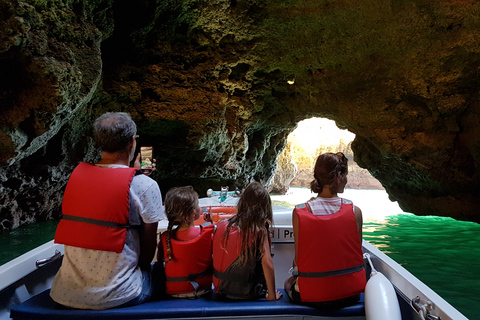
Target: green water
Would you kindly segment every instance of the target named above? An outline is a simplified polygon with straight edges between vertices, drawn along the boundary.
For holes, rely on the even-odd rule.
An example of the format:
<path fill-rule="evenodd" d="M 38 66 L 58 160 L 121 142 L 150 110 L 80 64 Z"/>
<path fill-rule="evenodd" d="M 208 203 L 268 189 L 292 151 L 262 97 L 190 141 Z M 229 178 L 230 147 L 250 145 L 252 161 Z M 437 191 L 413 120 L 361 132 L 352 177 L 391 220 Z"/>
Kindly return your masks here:
<path fill-rule="evenodd" d="M 480 319 L 480 241 L 480 224 L 458 221 L 450 218 L 434 217 L 421 217 L 410 214 L 401 213 L 396 215 L 369 218 L 364 213 L 364 239 L 373 244 L 400 264 L 431 288 L 471 320 Z M 52 239 L 57 225 L 57 221 L 48 221 L 0 233 L 0 265 Z M 366 204 L 360 207 L 365 213 L 369 211 Z M 366 200 L 365 195 L 361 193 L 361 199 Z M 354 195 L 347 197 L 352 199 Z M 274 201 L 278 206 L 279 202 Z M 376 200 L 378 204 L 378 194 Z"/>
<path fill-rule="evenodd" d="M 0 243 L 1 247 L 0 254 L 0 265 L 1 265 L 35 248 L 40 245 L 45 243 L 53 239 L 55 231 L 58 221 L 47 221 L 43 222 L 37 223 L 15 229 L 9 232 L 5 231 L 0 233 Z"/>
<path fill-rule="evenodd" d="M 451 218 L 428 216 L 416 216 L 402 211 L 397 203 L 390 201 L 387 194 L 384 190 L 371 190 L 345 189 L 342 197 L 352 200 L 354 204 L 362 209 L 364 223 L 362 236 L 405 268 L 433 290 L 454 307 L 471 320 L 480 319 L 480 224 L 455 220 Z M 271 195 L 274 204 L 290 208 L 296 204 L 304 202 L 314 196 L 307 188 L 291 187 L 287 196 Z"/>
<path fill-rule="evenodd" d="M 408 270 L 468 318 L 472 319 L 480 319 L 480 241 L 480 225 L 475 223 L 458 221 L 450 218 L 427 216 L 421 217 L 410 214 L 399 214 L 394 216 L 390 216 L 382 222 L 364 222 L 364 239 L 370 242 Z"/>

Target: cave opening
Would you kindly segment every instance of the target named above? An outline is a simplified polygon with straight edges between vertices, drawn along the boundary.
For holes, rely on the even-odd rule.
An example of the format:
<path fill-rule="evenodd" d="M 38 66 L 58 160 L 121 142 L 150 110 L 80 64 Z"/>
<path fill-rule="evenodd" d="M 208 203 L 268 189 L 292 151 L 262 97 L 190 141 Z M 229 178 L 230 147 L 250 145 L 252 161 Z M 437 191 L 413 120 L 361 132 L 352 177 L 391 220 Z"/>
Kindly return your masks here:
<path fill-rule="evenodd" d="M 316 159 L 319 154 L 327 152 L 343 152 L 348 159 L 349 169 L 347 188 L 356 189 L 366 189 L 385 190 L 380 182 L 375 178 L 365 169 L 359 167 L 354 160 L 354 154 L 351 147 L 351 143 L 355 138 L 355 134 L 349 131 L 338 128 L 335 121 L 325 118 L 321 118 L 313 117 L 299 122 L 296 129 L 289 134 L 285 148 L 279 156 L 277 160 L 277 169 L 271 181 L 270 189 L 272 193 L 279 194 L 285 194 L 289 191 L 290 187 L 302 187 L 309 188 L 313 175 L 313 171 Z"/>
<path fill-rule="evenodd" d="M 399 206 L 397 202 L 392 200 L 383 186 L 369 171 L 358 166 L 354 159 L 354 155 L 351 145 L 355 137 L 354 133 L 338 128 L 334 120 L 323 118 L 309 118 L 298 123 L 297 128 L 289 134 L 285 148 L 277 159 L 277 169 L 270 182 L 269 189 L 273 205 L 291 208 L 316 196 L 310 189 L 310 184 L 313 179 L 313 171 L 316 160 L 319 154 L 327 152 L 343 152 L 348 159 L 348 180 L 345 190 L 338 196 L 351 200 L 356 206 L 361 207 L 364 223 L 384 221 L 391 215 L 405 213 Z"/>

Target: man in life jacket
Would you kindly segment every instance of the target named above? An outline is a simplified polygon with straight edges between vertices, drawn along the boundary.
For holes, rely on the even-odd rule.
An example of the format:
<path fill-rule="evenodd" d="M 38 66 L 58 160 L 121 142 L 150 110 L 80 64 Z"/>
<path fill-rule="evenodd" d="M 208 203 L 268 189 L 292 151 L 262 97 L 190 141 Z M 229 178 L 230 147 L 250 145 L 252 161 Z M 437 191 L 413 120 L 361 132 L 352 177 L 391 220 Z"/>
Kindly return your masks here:
<path fill-rule="evenodd" d="M 84 309 L 102 309 L 139 304 L 150 299 L 154 289 L 151 279 L 151 264 L 156 248 L 157 222 L 164 219 L 160 189 L 155 181 L 135 168 L 128 168 L 133 159 L 136 146 L 136 125 L 127 113 L 107 113 L 97 118 L 94 124 L 94 138 L 102 153 L 101 160 L 97 164 L 80 163 L 71 175 L 66 188 L 62 205 L 63 216 L 57 228 L 55 242 L 65 244 L 65 253 L 62 264 L 54 280 L 50 294 L 53 300 L 68 307 Z M 136 158 L 135 167 L 140 168 L 139 157 Z"/>
<path fill-rule="evenodd" d="M 319 156 L 316 162 L 314 173 L 315 180 L 311 182 L 311 190 L 319 195 L 307 202 L 296 206 L 292 215 L 292 221 L 294 233 L 295 251 L 293 266 L 293 276 L 287 279 L 285 283 L 285 289 L 288 295 L 294 302 L 329 308 L 337 308 L 353 304 L 357 302 L 366 285 L 366 278 L 363 261 L 362 246 L 362 211 L 349 200 L 340 197 L 336 194 L 343 192 L 347 181 L 348 166 L 346 157 L 341 153 L 327 153 Z"/>

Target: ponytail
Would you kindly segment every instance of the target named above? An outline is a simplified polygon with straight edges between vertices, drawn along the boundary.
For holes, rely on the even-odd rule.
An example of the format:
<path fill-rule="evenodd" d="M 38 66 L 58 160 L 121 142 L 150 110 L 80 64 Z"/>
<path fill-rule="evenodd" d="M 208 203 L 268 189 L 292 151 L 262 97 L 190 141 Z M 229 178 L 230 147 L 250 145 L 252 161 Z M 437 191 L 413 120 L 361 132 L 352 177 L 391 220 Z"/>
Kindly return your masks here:
<path fill-rule="evenodd" d="M 311 191 L 315 193 L 322 193 L 324 186 L 330 185 L 331 193 L 336 193 L 337 185 L 336 187 L 335 178 L 338 176 L 346 176 L 348 172 L 348 160 L 343 153 L 340 152 L 336 153 L 326 153 L 319 155 L 316 161 L 314 171 L 314 179 L 310 185 Z"/>
<path fill-rule="evenodd" d="M 170 222 L 169 222 L 166 233 L 165 241 L 166 247 L 166 253 L 167 259 L 165 262 L 167 263 L 171 261 L 173 257 L 172 246 L 171 248 L 171 243 L 170 239 L 173 226 Z"/>
<path fill-rule="evenodd" d="M 174 230 L 173 231 L 174 225 L 178 227 L 187 222 L 189 217 L 198 205 L 198 195 L 191 186 L 186 186 L 182 187 L 176 187 L 169 190 L 166 195 L 165 202 L 165 213 L 169 221 L 166 233 L 165 243 L 167 250 L 166 254 L 167 258 L 167 263 L 171 261 L 174 257 L 172 250 L 171 240 Z"/>

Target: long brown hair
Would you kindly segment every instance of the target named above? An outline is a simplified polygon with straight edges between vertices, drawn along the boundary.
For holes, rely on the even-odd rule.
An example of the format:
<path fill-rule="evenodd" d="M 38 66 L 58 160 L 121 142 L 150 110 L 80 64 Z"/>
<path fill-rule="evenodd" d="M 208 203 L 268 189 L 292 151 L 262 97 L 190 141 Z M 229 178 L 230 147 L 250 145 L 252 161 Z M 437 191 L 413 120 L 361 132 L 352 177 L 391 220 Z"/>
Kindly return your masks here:
<path fill-rule="evenodd" d="M 346 176 L 348 173 L 348 160 L 343 153 L 339 152 L 337 153 L 325 153 L 318 156 L 315 166 L 314 171 L 314 180 L 310 183 L 311 191 L 317 193 L 322 193 L 324 185 L 331 185 L 331 191 L 333 194 L 337 194 L 336 176 Z"/>
<path fill-rule="evenodd" d="M 166 232 L 167 262 L 170 262 L 174 258 L 171 246 L 170 239 L 173 231 L 172 230 L 174 226 L 178 227 L 189 222 L 192 213 L 198 205 L 198 193 L 190 186 L 186 186 L 182 187 L 176 187 L 169 190 L 166 195 L 165 200 L 165 211 L 168 221 L 168 226 Z"/>
<path fill-rule="evenodd" d="M 222 239 L 225 250 L 227 244 L 231 227 L 234 226 L 238 227 L 241 240 L 240 246 L 242 249 L 239 258 L 239 265 L 245 265 L 248 260 L 255 259 L 257 250 L 259 249 L 262 257 L 264 253 L 264 242 L 267 237 L 270 227 L 273 222 L 273 214 L 270 196 L 267 190 L 259 182 L 254 182 L 249 184 L 242 194 L 237 205 L 237 214 L 229 219 L 225 232 Z"/>

